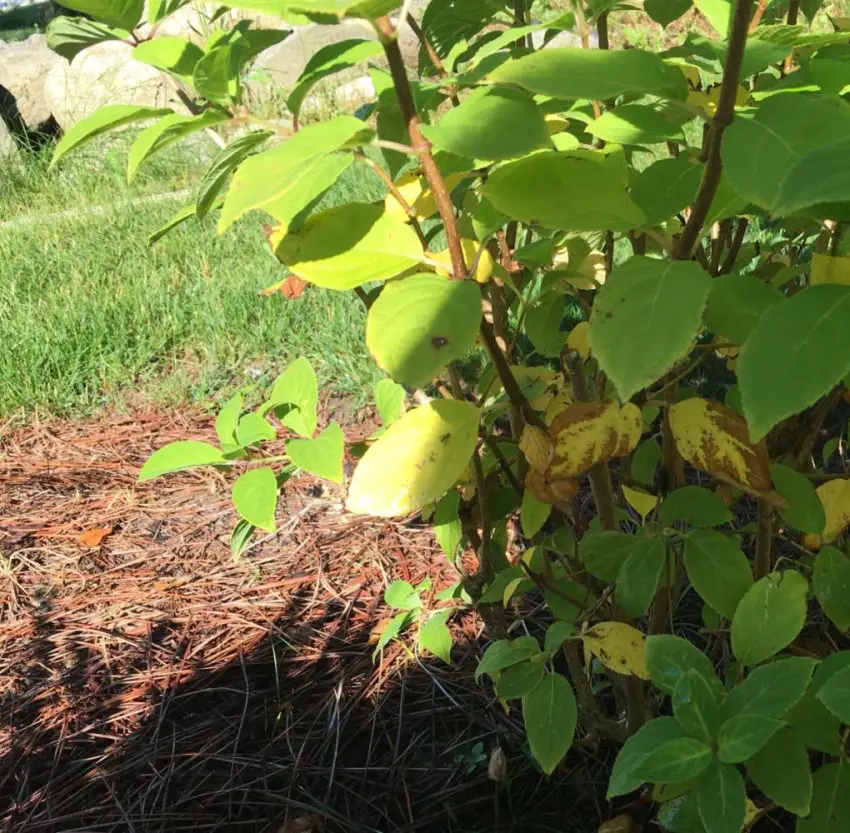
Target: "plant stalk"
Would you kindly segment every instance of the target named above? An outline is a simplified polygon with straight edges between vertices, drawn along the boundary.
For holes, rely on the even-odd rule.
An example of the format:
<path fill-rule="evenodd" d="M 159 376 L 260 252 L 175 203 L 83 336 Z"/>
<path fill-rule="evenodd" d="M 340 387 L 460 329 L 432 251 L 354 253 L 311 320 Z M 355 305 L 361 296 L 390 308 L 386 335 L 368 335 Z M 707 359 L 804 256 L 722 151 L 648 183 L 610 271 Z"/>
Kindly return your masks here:
<path fill-rule="evenodd" d="M 756 581 L 768 575 L 771 570 L 771 550 L 774 509 L 772 505 L 765 500 L 760 498 L 757 504 L 757 527 L 755 557 L 753 572 Z"/>

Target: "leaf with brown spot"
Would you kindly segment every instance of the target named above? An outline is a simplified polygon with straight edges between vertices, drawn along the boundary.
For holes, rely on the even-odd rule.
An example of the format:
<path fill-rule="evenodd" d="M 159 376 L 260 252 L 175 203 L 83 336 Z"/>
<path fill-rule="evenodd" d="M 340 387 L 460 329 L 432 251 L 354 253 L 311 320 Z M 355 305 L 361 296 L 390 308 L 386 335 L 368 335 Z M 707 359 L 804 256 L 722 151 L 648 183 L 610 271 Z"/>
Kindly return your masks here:
<path fill-rule="evenodd" d="M 781 498 L 773 492 L 767 448 L 763 440 L 754 445 L 750 442 L 746 420 L 721 403 L 694 397 L 675 404 L 670 410 L 670 425 L 679 453 L 693 465 L 723 481 L 756 495 L 772 498 L 781 503 Z"/>
<path fill-rule="evenodd" d="M 573 502 L 578 492 L 579 484 L 576 479 L 558 479 L 550 480 L 546 474 L 531 470 L 526 477 L 526 488 L 540 501 L 544 503 L 554 505 L 571 514 Z"/>
<path fill-rule="evenodd" d="M 547 473 L 550 479 L 576 478 L 598 463 L 629 454 L 638 445 L 643 429 L 643 421 L 640 409 L 630 402 L 622 406 L 613 402 L 574 403 L 559 414 L 549 427 L 549 434 L 555 446 L 555 455 Z"/>
<path fill-rule="evenodd" d="M 308 284 L 303 280 L 294 274 L 290 274 L 284 279 L 260 291 L 259 296 L 268 297 L 278 293 L 288 300 L 296 300 L 302 296 Z"/>
<path fill-rule="evenodd" d="M 810 533 L 804 535 L 802 539 L 803 545 L 810 550 L 817 550 L 824 544 L 834 540 L 850 526 L 850 479 L 843 479 L 839 478 L 825 482 L 816 489 L 816 494 L 823 505 L 826 517 L 826 522 L 821 535 Z"/>
<path fill-rule="evenodd" d="M 80 535 L 78 539 L 81 544 L 86 548 L 93 549 L 100 547 L 105 538 L 109 536 L 113 531 L 111 526 L 89 529 Z"/>
<path fill-rule="evenodd" d="M 608 668 L 620 674 L 635 676 L 646 680 L 651 679 L 646 664 L 644 634 L 632 626 L 619 622 L 603 622 L 597 624 L 581 635 L 586 649 L 600 660 Z"/>
<path fill-rule="evenodd" d="M 547 433 L 541 429 L 530 424 L 526 424 L 523 429 L 519 445 L 531 468 L 538 472 L 545 472 L 549 465 L 554 454 L 554 447 Z"/>

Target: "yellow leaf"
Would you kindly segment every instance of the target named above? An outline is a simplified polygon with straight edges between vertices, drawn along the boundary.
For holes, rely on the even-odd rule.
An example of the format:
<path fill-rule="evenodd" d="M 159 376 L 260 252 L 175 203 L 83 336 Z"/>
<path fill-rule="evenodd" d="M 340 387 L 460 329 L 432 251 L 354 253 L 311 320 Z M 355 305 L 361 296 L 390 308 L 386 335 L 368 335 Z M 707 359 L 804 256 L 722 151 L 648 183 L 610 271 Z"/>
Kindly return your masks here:
<path fill-rule="evenodd" d="M 473 274 L 474 279 L 481 284 L 488 283 L 493 274 L 495 263 L 488 249 L 476 240 L 465 238 L 461 240 L 461 244 L 467 268 L 471 268 L 474 262 L 476 267 Z M 448 248 L 439 252 L 430 254 L 430 258 L 446 265 L 446 269 L 436 269 L 437 273 L 447 277 L 451 277 L 451 256 Z"/>
<path fill-rule="evenodd" d="M 475 449 L 478 433 L 479 411 L 473 404 L 457 400 L 436 400 L 405 413 L 400 419 L 392 423 L 361 459 L 353 475 L 346 504 L 348 510 L 355 513 L 387 517 L 402 515 L 419 510 L 440 498 L 462 475 Z"/>
<path fill-rule="evenodd" d="M 763 812 L 752 800 L 747 799 L 744 823 L 741 831 L 748 831 Z"/>
<path fill-rule="evenodd" d="M 503 606 L 507 607 L 510 601 L 521 584 L 528 580 L 521 577 L 512 580 L 506 587 L 504 591 L 502 600 Z"/>
<path fill-rule="evenodd" d="M 644 519 L 656 508 L 657 502 L 657 497 L 645 491 L 629 487 L 624 485 L 622 488 L 627 503 Z"/>
<path fill-rule="evenodd" d="M 598 658 L 603 665 L 620 674 L 636 676 L 646 680 L 650 678 L 645 659 L 645 636 L 633 626 L 618 622 L 603 622 L 592 627 L 582 635 L 585 648 Z"/>
<path fill-rule="evenodd" d="M 554 447 L 547 433 L 541 429 L 527 423 L 523 429 L 519 445 L 531 468 L 539 472 L 545 472 L 549 465 L 554 454 Z"/>
<path fill-rule="evenodd" d="M 525 487 L 540 501 L 544 503 L 557 506 L 571 513 L 572 509 L 572 504 L 578 491 L 579 484 L 577 480 L 568 478 L 562 479 L 549 479 L 548 474 L 532 470 L 527 474 Z"/>
<path fill-rule="evenodd" d="M 595 402 L 591 403 L 574 403 L 558 415 L 549 427 L 549 434 L 555 446 L 555 456 L 547 473 L 553 479 L 574 478 L 584 473 L 597 463 L 628 454 L 638 445 L 643 429 L 642 415 L 639 408 L 631 402 L 621 406 L 616 402 Z"/>
<path fill-rule="evenodd" d="M 814 285 L 819 284 L 833 284 L 850 285 L 850 257 L 840 256 L 835 257 L 817 253 L 812 258 L 810 283 Z"/>
<path fill-rule="evenodd" d="M 572 392 L 568 387 L 563 387 L 558 392 L 551 400 L 548 404 L 545 410 L 544 419 L 547 425 L 550 425 L 558 415 L 574 402 Z"/>
<path fill-rule="evenodd" d="M 819 549 L 824 543 L 829 543 L 839 536 L 850 524 L 850 479 L 834 479 L 821 484 L 816 490 L 817 495 L 824 507 L 826 518 L 826 523 L 822 535 L 810 533 L 803 535 L 803 543 L 805 547 L 811 550 Z"/>
<path fill-rule="evenodd" d="M 556 114 L 546 114 L 544 117 L 547 131 L 550 136 L 565 131 L 570 124 L 568 120 Z"/>
<path fill-rule="evenodd" d="M 764 440 L 753 446 L 749 441 L 746 420 L 721 403 L 695 397 L 675 404 L 670 410 L 670 425 L 678 450 L 683 457 L 698 468 L 713 475 L 719 479 L 757 495 L 768 496 L 772 493 L 768 456 Z"/>
<path fill-rule="evenodd" d="M 687 81 L 690 88 L 695 89 L 699 86 L 701 81 L 699 69 L 694 65 L 682 63 L 674 64 L 682 73 Z"/>
<path fill-rule="evenodd" d="M 437 204 L 430 189 L 423 177 L 416 173 L 405 173 L 395 183 L 396 188 L 413 211 L 416 218 L 421 221 L 430 217 L 437 213 Z M 409 216 L 399 202 L 392 194 L 388 194 L 385 199 L 387 213 L 409 223 Z M 450 193 L 456 187 L 463 178 L 463 174 L 453 174 L 446 177 L 446 185 Z"/>
<path fill-rule="evenodd" d="M 567 346 L 572 350 L 578 352 L 583 360 L 587 360 L 590 356 L 590 349 L 588 341 L 589 322 L 583 321 L 576 325 L 570 333 L 567 340 Z"/>

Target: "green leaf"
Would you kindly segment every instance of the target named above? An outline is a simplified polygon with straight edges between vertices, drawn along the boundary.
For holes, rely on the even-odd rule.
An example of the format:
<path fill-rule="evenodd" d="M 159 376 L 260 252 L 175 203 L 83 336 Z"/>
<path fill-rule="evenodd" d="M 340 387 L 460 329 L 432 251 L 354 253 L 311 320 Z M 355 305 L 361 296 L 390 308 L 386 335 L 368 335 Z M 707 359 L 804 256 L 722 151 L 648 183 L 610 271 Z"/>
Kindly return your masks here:
<path fill-rule="evenodd" d="M 150 24 L 154 24 L 166 18 L 190 2 L 190 0 L 148 0 L 147 7 L 147 19 Z"/>
<path fill-rule="evenodd" d="M 435 535 L 441 548 L 453 565 L 458 557 L 460 547 L 463 541 L 463 532 L 459 514 L 460 494 L 455 490 L 449 490 L 437 503 L 433 521 Z"/>
<path fill-rule="evenodd" d="M 740 833 L 745 821 L 747 798 L 743 778 L 734 766 L 713 761 L 711 766 L 700 780 L 696 788 L 699 813 L 707 833 Z"/>
<path fill-rule="evenodd" d="M 808 752 L 798 733 L 788 728 L 783 728 L 771 737 L 760 751 L 746 761 L 746 767 L 749 778 L 767 798 L 789 811 L 801 816 L 806 816 L 810 812 L 813 784 Z"/>
<path fill-rule="evenodd" d="M 122 29 L 129 31 L 133 30 L 142 17 L 144 6 L 143 0 L 62 0 L 61 6 L 89 15 L 97 21 Z"/>
<path fill-rule="evenodd" d="M 850 628 L 850 559 L 842 552 L 832 546 L 825 546 L 818 553 L 815 559 L 812 583 L 813 593 L 826 614 L 839 630 L 846 631 Z"/>
<path fill-rule="evenodd" d="M 672 696 L 672 705 L 675 719 L 689 736 L 708 744 L 712 743 L 720 726 L 720 717 L 716 691 L 697 670 L 692 669 L 687 671 L 680 677 Z"/>
<path fill-rule="evenodd" d="M 539 302 L 527 308 L 524 324 L 525 333 L 538 353 L 544 356 L 551 357 L 559 356 L 561 351 L 564 347 L 567 335 L 559 329 L 564 315 L 564 304 L 550 295 L 545 295 Z"/>
<path fill-rule="evenodd" d="M 664 526 L 672 526 L 676 520 L 683 520 L 694 527 L 712 527 L 721 525 L 732 521 L 733 517 L 727 506 L 717 495 L 706 488 L 697 486 L 684 486 L 670 493 L 661 505 L 658 518 Z"/>
<path fill-rule="evenodd" d="M 291 220 L 336 181 L 341 173 L 354 160 L 350 154 L 333 154 L 343 148 L 366 130 L 365 124 L 352 116 L 343 115 L 301 129 L 294 136 L 262 153 L 252 156 L 239 166 L 227 193 L 217 229 L 221 234 L 233 223 L 249 211 L 257 209 L 268 210 L 276 217 L 287 216 Z"/>
<path fill-rule="evenodd" d="M 227 460 L 219 449 L 205 442 L 190 440 L 173 442 L 154 452 L 146 461 L 139 472 L 138 481 L 143 482 L 168 474 L 199 466 L 210 465 L 227 464 Z"/>
<path fill-rule="evenodd" d="M 192 85 L 198 94 L 210 101 L 229 104 L 238 97 L 240 86 L 238 58 L 238 53 L 232 44 L 225 43 L 210 50 L 195 64 L 192 79 Z"/>
<path fill-rule="evenodd" d="M 602 140 L 623 145 L 637 145 L 654 144 L 670 140 L 682 141 L 682 129 L 663 116 L 658 110 L 647 104 L 624 104 L 607 111 L 586 126 L 586 131 Z"/>
<path fill-rule="evenodd" d="M 234 506 L 241 517 L 254 526 L 269 532 L 276 531 L 275 515 L 278 493 L 278 483 L 274 472 L 269 466 L 250 470 L 242 474 L 235 482 L 232 489 L 232 499 Z"/>
<path fill-rule="evenodd" d="M 446 623 L 446 619 L 449 614 L 449 611 L 438 611 L 430 616 L 426 622 L 421 625 L 419 633 L 419 647 L 442 659 L 446 664 L 451 664 L 451 657 L 452 637 L 451 632 Z"/>
<path fill-rule="evenodd" d="M 816 664 L 814 660 L 803 657 L 792 657 L 778 660 L 754 670 L 732 690 L 721 705 L 721 715 L 724 721 L 740 715 L 754 714 L 776 718 L 784 717 L 803 697 L 809 685 Z"/>
<path fill-rule="evenodd" d="M 671 833 L 705 833 L 705 829 L 699 816 L 696 790 L 691 789 L 691 791 L 665 802 L 660 807 L 656 818 L 656 822 Z"/>
<path fill-rule="evenodd" d="M 512 218 L 527 223 L 537 222 L 544 227 L 576 231 L 607 229 L 621 232 L 645 223 L 643 212 L 631 201 L 620 173 L 596 157 L 577 157 L 552 151 L 541 151 L 519 160 L 502 164 L 491 173 L 483 190 L 485 196 L 495 208 Z"/>
<path fill-rule="evenodd" d="M 795 571 L 790 570 L 783 573 L 774 572 L 756 582 L 741 600 L 735 612 L 731 630 L 732 647 L 735 657 L 744 665 L 755 665 L 776 654 L 792 642 L 802 629 L 806 616 L 806 600 L 808 584 L 805 578 Z"/>
<path fill-rule="evenodd" d="M 318 382 L 315 372 L 309 360 L 304 357 L 299 357 L 277 378 L 265 406 L 266 410 L 279 408 L 285 405 L 295 406 L 281 417 L 282 424 L 301 436 L 309 438 L 313 435 L 317 424 Z"/>
<path fill-rule="evenodd" d="M 67 131 L 57 145 L 50 164 L 51 169 L 69 151 L 103 133 L 121 126 L 138 121 L 146 120 L 173 113 L 169 108 L 156 108 L 133 105 L 109 105 L 98 109 L 95 113 L 77 123 Z"/>
<path fill-rule="evenodd" d="M 753 584 L 749 561 L 733 539 L 715 530 L 701 529 L 688 533 L 685 544 L 684 561 L 689 581 L 702 598 L 721 615 L 732 620 L 739 604 Z"/>
<path fill-rule="evenodd" d="M 732 764 L 742 762 L 761 750 L 770 738 L 786 725 L 782 720 L 756 713 L 744 713 L 731 718 L 723 723 L 718 734 L 718 757 L 722 762 Z"/>
<path fill-rule="evenodd" d="M 822 532 L 826 523 L 824 508 L 810 480 L 805 476 L 782 464 L 775 463 L 770 466 L 771 476 L 775 489 L 785 499 L 787 506 L 778 508 L 779 514 L 790 526 L 803 532 L 818 534 Z"/>
<path fill-rule="evenodd" d="M 526 538 L 533 538 L 542 528 L 551 513 L 552 507 L 550 504 L 543 503 L 536 498 L 529 490 L 525 490 L 523 494 L 520 517 L 522 533 Z"/>
<path fill-rule="evenodd" d="M 475 672 L 476 681 L 484 674 L 491 674 L 505 669 L 522 662 L 538 654 L 540 649 L 536 639 L 531 636 L 525 636 L 512 640 L 499 640 L 491 643 L 480 660 Z"/>
<path fill-rule="evenodd" d="M 298 231 L 286 234 L 277 247 L 276 254 L 298 276 L 317 285 L 340 290 L 351 289 L 371 281 L 388 280 L 419 264 L 422 258 L 422 249 L 416 234 L 410 226 L 385 211 L 384 204 L 351 203 L 314 214 Z"/>
<path fill-rule="evenodd" d="M 645 0 L 645 12 L 655 21 L 663 26 L 666 26 L 686 13 L 692 7 L 692 0 Z"/>
<path fill-rule="evenodd" d="M 244 519 L 240 519 L 233 528 L 230 540 L 231 551 L 233 559 L 239 559 L 249 544 L 254 533 L 255 527 Z"/>
<path fill-rule="evenodd" d="M 510 667 L 501 673 L 495 685 L 495 689 L 498 696 L 501 700 L 520 699 L 529 694 L 543 681 L 545 670 L 543 663 L 538 660 L 533 659 Z"/>
<path fill-rule="evenodd" d="M 128 182 L 132 182 L 141 164 L 154 154 L 191 134 L 213 126 L 227 120 L 228 116 L 224 113 L 216 110 L 208 110 L 198 116 L 186 116 L 174 113 L 165 116 L 141 132 L 131 146 L 128 156 L 127 175 Z"/>
<path fill-rule="evenodd" d="M 661 784 L 677 783 L 698 777 L 713 761 L 711 746 L 692 737 L 684 736 L 658 745 L 653 752 L 641 765 L 637 773 L 646 781 Z"/>
<path fill-rule="evenodd" d="M 711 278 L 694 262 L 669 262 L 636 255 L 614 269 L 597 295 L 590 320 L 589 341 L 592 353 L 614 384 L 621 399 L 625 401 L 669 371 L 679 359 L 686 355 L 702 324 L 702 314 L 711 285 Z M 634 350 L 635 344 L 641 344 L 641 350 Z"/>
<path fill-rule="evenodd" d="M 843 833 L 850 828 L 850 763 L 830 763 L 820 767 L 814 775 L 813 793 L 811 805 L 811 813 L 808 817 L 799 819 L 796 828 L 796 833 Z"/>
<path fill-rule="evenodd" d="M 790 216 L 811 211 L 820 215 L 829 212 L 824 203 L 843 202 L 847 199 L 850 177 L 846 164 L 847 155 L 850 151 L 850 143 L 846 139 L 813 149 L 800 158 L 786 173 L 772 210 L 779 216 Z"/>
<path fill-rule="evenodd" d="M 850 668 L 846 668 L 831 677 L 819 691 L 816 696 L 827 708 L 845 724 L 850 723 Z"/>
<path fill-rule="evenodd" d="M 259 412 L 253 412 L 245 414 L 240 420 L 237 431 L 237 437 L 239 445 L 244 447 L 258 443 L 264 440 L 274 440 L 276 437 L 276 431 Z"/>
<path fill-rule="evenodd" d="M 387 284 L 368 311 L 366 330 L 366 344 L 380 367 L 398 382 L 413 388 L 423 387 L 439 375 L 448 363 L 464 355 L 474 346 L 481 322 L 481 295 L 478 285 L 472 281 L 454 281 L 433 273 L 421 273 Z"/>
<path fill-rule="evenodd" d="M 543 114 L 529 94 L 508 88 L 484 87 L 475 90 L 458 106 L 448 111 L 435 126 L 422 128 L 426 137 L 437 147 L 465 158 L 491 161 L 516 157 L 540 148 L 552 147 Z"/>
<path fill-rule="evenodd" d="M 618 605 L 630 615 L 637 618 L 645 614 L 653 600 L 667 560 L 666 544 L 662 537 L 654 536 L 650 538 L 636 539 L 630 553 L 618 573 L 616 583 L 616 600 Z"/>
<path fill-rule="evenodd" d="M 326 45 L 319 49 L 307 62 L 287 100 L 287 107 L 294 116 L 298 117 L 302 103 L 313 86 L 323 78 L 352 67 L 365 60 L 383 54 L 383 49 L 380 43 L 375 40 L 349 39 Z"/>
<path fill-rule="evenodd" d="M 716 693 L 722 690 L 722 686 L 708 657 L 691 643 L 680 637 L 664 634 L 649 636 L 646 641 L 646 662 L 653 684 L 660 690 L 669 695 L 673 694 L 679 682 L 690 671 L 698 673 Z"/>
<path fill-rule="evenodd" d="M 373 20 L 387 14 L 399 5 L 398 0 L 286 0 L 285 11 L 307 15 L 312 19 L 318 19 L 318 22 L 329 22 L 322 19 L 332 16 L 340 20 L 346 17 L 365 17 Z"/>
<path fill-rule="evenodd" d="M 571 746 L 575 732 L 577 717 L 577 707 L 574 693 L 568 681 L 558 673 L 547 674 L 537 687 L 522 699 L 523 716 L 526 733 L 532 754 L 545 774 L 550 775 Z"/>
<path fill-rule="evenodd" d="M 631 197 L 645 214 L 647 225 L 654 226 L 673 217 L 680 211 L 693 202 L 701 181 L 703 166 L 692 161 L 687 154 L 683 153 L 677 157 L 658 160 L 646 168 L 638 174 L 631 191 Z"/>
<path fill-rule="evenodd" d="M 373 655 L 376 656 L 389 642 L 398 637 L 401 630 L 409 624 L 415 616 L 409 611 L 402 611 L 394 616 L 384 627 L 377 642 Z"/>
<path fill-rule="evenodd" d="M 705 325 L 716 334 L 736 345 L 742 345 L 747 339 L 763 314 L 769 307 L 784 300 L 784 296 L 778 289 L 751 275 L 732 275 L 717 277 L 712 283 L 705 311 Z"/>
<path fill-rule="evenodd" d="M 794 196 L 786 186 L 795 165 L 819 148 L 844 139 L 850 129 L 850 106 L 837 96 L 788 94 L 773 96 L 763 101 L 752 116 L 737 118 L 724 134 L 722 149 L 723 168 L 732 185 L 740 195 L 774 212 L 782 208 L 782 201 L 794 203 Z M 820 176 L 817 181 L 828 188 L 830 176 Z M 812 197 L 810 183 L 800 183 Z"/>
<path fill-rule="evenodd" d="M 765 311 L 741 350 L 737 371 L 744 413 L 749 425 L 751 440 L 757 441 L 766 435 L 771 428 L 782 420 L 803 410 L 824 395 L 850 371 L 850 329 L 846 325 L 850 309 L 850 287 L 832 284 L 809 287 Z"/>
<path fill-rule="evenodd" d="M 180 209 L 160 228 L 148 236 L 148 245 L 152 246 L 173 229 L 190 219 L 196 215 L 196 206 L 192 203 Z"/>
<path fill-rule="evenodd" d="M 270 131 L 254 131 L 236 139 L 217 153 L 198 186 L 196 201 L 198 218 L 204 218 L 213 207 L 231 172 L 238 166 L 272 135 Z"/>
<path fill-rule="evenodd" d="M 606 795 L 609 799 L 632 792 L 646 781 L 643 771 L 659 749 L 667 745 L 687 738 L 678 722 L 673 717 L 660 717 L 647 723 L 628 739 L 620 750 L 613 767 Z"/>
<path fill-rule="evenodd" d="M 479 599 L 480 603 L 503 603 L 506 594 L 510 591 L 510 595 L 513 596 L 532 588 L 535 584 L 531 580 L 526 578 L 526 573 L 520 565 L 516 564 L 502 569 L 497 572 L 492 582 L 488 584 L 485 591 Z"/>
<path fill-rule="evenodd" d="M 696 6 L 709 21 L 722 39 L 726 39 L 729 33 L 730 21 L 733 5 L 733 0 L 693 0 Z M 715 830 L 708 830 L 707 833 L 715 833 Z M 740 830 L 740 825 L 735 830 L 736 833 Z"/>
<path fill-rule="evenodd" d="M 293 464 L 315 476 L 341 484 L 344 479 L 343 465 L 345 437 L 341 428 L 337 423 L 332 423 L 316 437 L 311 439 L 294 439 L 286 442 L 286 452 Z"/>
<path fill-rule="evenodd" d="M 238 446 L 237 429 L 243 405 L 243 398 L 241 393 L 236 393 L 220 410 L 215 421 L 216 432 L 222 447 L 231 446 Z"/>
<path fill-rule="evenodd" d="M 544 641 L 544 652 L 552 657 L 558 652 L 565 641 L 570 637 L 577 633 L 575 625 L 567 621 L 555 621 L 547 629 Z"/>
<path fill-rule="evenodd" d="M 360 461 L 354 473 L 348 494 L 347 507 L 351 512 L 388 517 L 414 512 L 439 499 L 460 477 L 474 452 L 478 434 L 479 410 L 472 404 L 457 400 L 436 400 L 407 412 L 372 445 Z"/>
<path fill-rule="evenodd" d="M 125 30 L 112 28 L 85 18 L 61 16 L 52 19 L 48 24 L 46 29 L 47 45 L 49 49 L 69 61 L 86 48 L 96 44 L 112 40 L 122 40 L 130 35 Z"/>
<path fill-rule="evenodd" d="M 823 0 L 801 0 L 800 4 L 800 8 L 810 22 L 815 16 L 822 6 L 823 4 Z"/>
<path fill-rule="evenodd" d="M 200 47 L 185 38 L 173 36 L 165 36 L 141 42 L 133 50 L 132 55 L 135 60 L 171 73 L 183 79 L 187 79 L 191 82 L 195 66 L 204 54 Z"/>
<path fill-rule="evenodd" d="M 375 386 L 375 397 L 377 410 L 384 426 L 388 426 L 399 419 L 404 411 L 404 406 L 406 398 L 406 391 L 402 386 L 390 379 L 382 379 Z"/>
<path fill-rule="evenodd" d="M 384 594 L 384 601 L 389 606 L 397 609 L 408 610 L 420 608 L 422 604 L 419 594 L 409 582 L 402 580 L 396 580 L 387 587 Z"/>
<path fill-rule="evenodd" d="M 634 480 L 646 486 L 650 486 L 654 483 L 655 475 L 662 458 L 661 446 L 653 437 L 640 443 L 632 456 L 630 467 L 631 475 Z"/>
<path fill-rule="evenodd" d="M 633 535 L 618 531 L 603 531 L 584 535 L 580 543 L 580 554 L 582 562 L 590 574 L 607 583 L 615 582 L 622 566 L 631 553 L 638 539 Z"/>
<path fill-rule="evenodd" d="M 578 48 L 559 48 L 544 50 L 506 62 L 489 75 L 489 80 L 494 83 L 515 84 L 531 92 L 563 99 L 582 99 L 601 100 L 612 99 L 625 94 L 651 94 L 683 100 L 687 94 L 687 86 L 683 75 L 674 67 L 665 63 L 658 55 L 635 49 L 624 51 L 586 50 Z"/>

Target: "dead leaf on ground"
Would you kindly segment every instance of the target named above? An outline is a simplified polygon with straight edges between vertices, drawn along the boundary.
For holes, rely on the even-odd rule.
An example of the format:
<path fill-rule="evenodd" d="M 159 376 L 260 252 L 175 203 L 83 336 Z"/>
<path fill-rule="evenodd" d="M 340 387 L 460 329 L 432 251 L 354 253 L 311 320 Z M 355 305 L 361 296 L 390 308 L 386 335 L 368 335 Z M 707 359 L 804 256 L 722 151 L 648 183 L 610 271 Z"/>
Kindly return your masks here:
<path fill-rule="evenodd" d="M 83 546 L 89 549 L 96 549 L 101 545 L 105 538 L 109 536 L 114 530 L 110 525 L 106 527 L 98 527 L 90 529 L 82 533 L 78 539 Z"/>
<path fill-rule="evenodd" d="M 279 828 L 278 833 L 322 833 L 325 829 L 325 818 L 317 814 L 312 814 L 307 816 L 300 816 L 286 822 Z"/>

